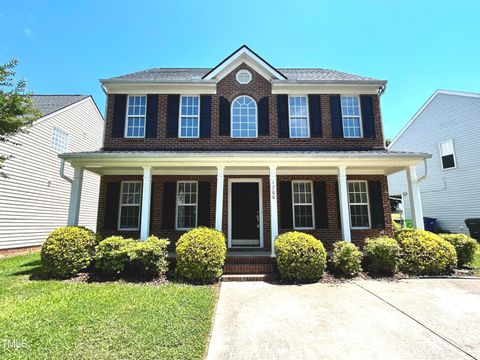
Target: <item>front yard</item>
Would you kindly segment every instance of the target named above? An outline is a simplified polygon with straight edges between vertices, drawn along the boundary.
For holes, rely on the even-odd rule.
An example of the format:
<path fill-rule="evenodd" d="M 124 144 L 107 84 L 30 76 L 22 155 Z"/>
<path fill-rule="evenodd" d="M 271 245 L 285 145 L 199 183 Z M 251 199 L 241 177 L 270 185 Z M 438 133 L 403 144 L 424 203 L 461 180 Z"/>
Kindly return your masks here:
<path fill-rule="evenodd" d="M 205 352 L 212 323 L 212 317 L 218 293 L 216 286 L 192 286 L 173 283 L 161 285 L 123 283 L 88 283 L 51 280 L 30 280 L 30 275 L 39 271 L 41 265 L 38 253 L 0 259 L 0 359 L 115 359 L 169 359 L 202 358 Z"/>

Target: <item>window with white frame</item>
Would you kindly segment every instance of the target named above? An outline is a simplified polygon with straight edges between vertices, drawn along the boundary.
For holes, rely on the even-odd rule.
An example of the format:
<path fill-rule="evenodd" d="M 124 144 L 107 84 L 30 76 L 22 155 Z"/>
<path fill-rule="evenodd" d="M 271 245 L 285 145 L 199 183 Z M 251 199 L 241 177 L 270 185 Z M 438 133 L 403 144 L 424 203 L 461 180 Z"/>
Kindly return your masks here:
<path fill-rule="evenodd" d="M 440 152 L 442 164 L 442 169 L 446 170 L 447 169 L 451 169 L 456 167 L 456 163 L 454 146 L 453 141 L 451 138 L 450 140 L 440 143 Z"/>
<path fill-rule="evenodd" d="M 294 226 L 295 229 L 310 229 L 314 228 L 313 206 L 312 185 L 311 181 L 293 181 L 292 184 Z"/>
<path fill-rule="evenodd" d="M 194 228 L 197 226 L 197 211 L 198 189 L 198 182 L 194 181 L 178 181 L 177 184 L 177 213 L 176 227 L 178 230 L 182 230 Z"/>
<path fill-rule="evenodd" d="M 289 118 L 290 138 L 305 138 L 309 137 L 308 107 L 307 96 L 289 96 Z"/>
<path fill-rule="evenodd" d="M 344 138 L 361 138 L 362 136 L 361 111 L 360 112 L 359 96 L 342 96 L 341 99 L 342 119 L 343 125 L 343 132 Z"/>
<path fill-rule="evenodd" d="M 63 153 L 68 151 L 69 135 L 68 133 L 54 126 L 53 130 L 51 146 L 53 150 L 59 153 Z"/>
<path fill-rule="evenodd" d="M 127 109 L 127 113 L 125 131 L 125 136 L 128 138 L 141 138 L 145 137 L 146 110 L 146 103 L 147 101 L 146 96 L 142 95 L 140 96 L 128 96 Z"/>
<path fill-rule="evenodd" d="M 184 138 L 195 138 L 199 137 L 199 122 L 200 112 L 199 108 L 200 104 L 200 100 L 199 96 L 181 96 L 180 116 L 179 137 Z"/>
<path fill-rule="evenodd" d="M 349 202 L 351 222 L 351 228 L 370 228 L 369 207 L 368 196 L 367 183 L 366 181 L 349 181 L 348 184 Z"/>
<path fill-rule="evenodd" d="M 257 137 L 257 106 L 255 101 L 251 97 L 247 96 L 239 96 L 233 101 L 232 106 L 232 119 L 231 136 L 235 138 L 242 138 Z"/>
<path fill-rule="evenodd" d="M 142 182 L 138 181 L 125 181 L 121 183 L 121 191 L 119 215 L 119 230 L 137 230 L 139 227 L 140 214 L 142 191 Z"/>

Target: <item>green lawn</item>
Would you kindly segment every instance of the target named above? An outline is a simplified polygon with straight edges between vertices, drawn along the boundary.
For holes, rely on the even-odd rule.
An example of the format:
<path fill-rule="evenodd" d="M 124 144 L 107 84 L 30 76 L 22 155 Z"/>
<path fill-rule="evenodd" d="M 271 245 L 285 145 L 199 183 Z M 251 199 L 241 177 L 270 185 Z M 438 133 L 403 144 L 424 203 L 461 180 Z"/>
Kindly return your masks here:
<path fill-rule="evenodd" d="M 179 284 L 157 285 L 119 283 L 79 283 L 50 280 L 30 280 L 28 276 L 40 270 L 39 254 L 30 254 L 0 260 L 0 359 L 188 359 L 203 358 L 212 322 L 212 317 L 217 297 L 217 288 L 213 286 L 191 286 Z"/>

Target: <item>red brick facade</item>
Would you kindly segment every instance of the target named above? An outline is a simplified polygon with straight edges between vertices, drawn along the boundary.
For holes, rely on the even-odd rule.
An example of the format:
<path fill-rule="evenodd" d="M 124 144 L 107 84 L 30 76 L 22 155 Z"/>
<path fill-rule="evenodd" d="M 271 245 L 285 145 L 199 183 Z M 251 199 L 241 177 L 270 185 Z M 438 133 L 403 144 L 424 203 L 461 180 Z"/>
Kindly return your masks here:
<path fill-rule="evenodd" d="M 210 193 L 211 205 L 209 209 L 198 209 L 198 211 L 210 211 L 210 226 L 215 227 L 215 212 L 216 176 L 153 176 L 152 180 L 153 186 L 153 197 L 150 228 L 150 233 L 163 238 L 169 238 L 172 243 L 170 248 L 173 252 L 175 242 L 184 231 L 164 230 L 162 222 L 163 216 L 163 184 L 167 181 L 193 180 L 210 182 Z M 313 235 L 324 243 L 328 250 L 334 242 L 342 239 L 337 213 L 336 196 L 336 176 L 313 176 L 305 175 L 285 176 L 278 176 L 277 190 L 279 207 L 282 202 L 278 186 L 281 181 L 302 180 L 325 181 L 327 188 L 328 229 L 302 230 Z M 223 212 L 223 222 L 222 226 L 224 233 L 228 234 L 228 178 L 253 178 L 262 180 L 263 206 L 263 225 L 264 247 L 255 250 L 270 251 L 271 247 L 270 202 L 268 176 L 240 176 L 225 176 Z M 139 238 L 139 231 L 103 231 L 103 220 L 106 211 L 118 211 L 118 209 L 109 209 L 105 207 L 105 195 L 107 182 L 111 181 L 142 180 L 142 176 L 102 176 L 99 201 L 97 231 L 104 237 L 115 234 L 131 237 Z M 371 175 L 348 176 L 348 180 L 374 180 L 381 181 L 386 228 L 383 232 L 391 235 L 392 229 L 390 207 L 388 197 L 388 184 L 385 176 Z M 352 241 L 361 247 L 366 237 L 379 235 L 382 231 L 378 229 L 370 229 L 366 230 L 352 230 Z M 292 230 L 293 229 L 279 229 L 279 233 Z"/>
<path fill-rule="evenodd" d="M 217 85 L 217 94 L 212 96 L 211 137 L 190 139 L 166 137 L 167 109 L 167 95 L 159 95 L 157 130 L 157 138 L 143 138 L 139 139 L 119 138 L 112 137 L 112 124 L 113 118 L 114 96 L 109 95 L 108 100 L 104 148 L 108 150 L 122 149 L 181 150 L 189 149 L 194 150 L 210 150 L 214 149 L 231 150 L 306 149 L 314 150 L 351 149 L 384 149 L 384 143 L 381 116 L 378 96 L 373 96 L 376 138 L 372 139 L 361 138 L 357 139 L 332 138 L 331 122 L 329 100 L 329 95 L 321 95 L 321 115 L 323 136 L 318 138 L 278 138 L 277 111 L 277 96 L 272 94 L 272 88 L 271 83 L 246 65 L 242 64 L 221 80 Z M 269 119 L 270 135 L 251 139 L 245 138 L 233 138 L 219 135 L 219 97 L 224 95 L 231 103 L 238 95 L 249 95 L 257 101 L 264 97 L 269 97 Z M 239 69 L 248 69 L 252 74 L 252 80 L 249 84 L 241 85 L 236 81 L 235 76 Z"/>

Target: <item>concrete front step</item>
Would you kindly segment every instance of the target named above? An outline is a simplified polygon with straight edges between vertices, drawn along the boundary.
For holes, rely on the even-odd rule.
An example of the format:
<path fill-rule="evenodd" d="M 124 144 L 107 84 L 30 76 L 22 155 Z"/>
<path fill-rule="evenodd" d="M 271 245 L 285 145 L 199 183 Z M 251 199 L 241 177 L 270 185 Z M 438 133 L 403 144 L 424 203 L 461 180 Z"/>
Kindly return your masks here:
<path fill-rule="evenodd" d="M 276 267 L 274 263 L 233 263 L 229 262 L 224 265 L 224 274 L 253 274 L 272 273 L 276 272 Z"/>
<path fill-rule="evenodd" d="M 223 282 L 234 282 L 255 281 L 269 281 L 276 280 L 278 277 L 276 273 L 269 273 L 267 274 L 228 274 L 222 275 L 221 280 Z"/>

